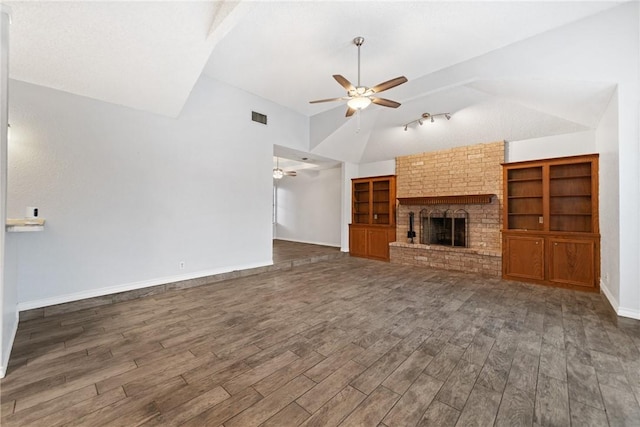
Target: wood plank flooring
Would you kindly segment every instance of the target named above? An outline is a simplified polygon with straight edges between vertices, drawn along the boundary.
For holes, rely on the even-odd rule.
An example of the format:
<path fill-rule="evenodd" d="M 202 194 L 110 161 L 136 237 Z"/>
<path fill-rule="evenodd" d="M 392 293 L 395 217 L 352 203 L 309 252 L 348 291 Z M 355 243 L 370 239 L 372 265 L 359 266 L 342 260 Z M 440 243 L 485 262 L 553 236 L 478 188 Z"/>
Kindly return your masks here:
<path fill-rule="evenodd" d="M 2 426 L 117 426 L 367 426 L 640 426 L 640 328 L 636 321 L 617 325 L 600 295 L 351 258 L 341 258 L 273 272 L 66 313 L 21 321 L 6 378 L 0 384 L 1 422 Z"/>
<path fill-rule="evenodd" d="M 303 263 L 308 263 L 316 258 L 319 258 L 329 256 L 336 256 L 341 254 L 340 248 L 336 247 L 296 242 L 276 239 L 273 239 L 273 262 L 276 264 L 288 261 L 296 261 L 296 265 L 299 265 Z"/>

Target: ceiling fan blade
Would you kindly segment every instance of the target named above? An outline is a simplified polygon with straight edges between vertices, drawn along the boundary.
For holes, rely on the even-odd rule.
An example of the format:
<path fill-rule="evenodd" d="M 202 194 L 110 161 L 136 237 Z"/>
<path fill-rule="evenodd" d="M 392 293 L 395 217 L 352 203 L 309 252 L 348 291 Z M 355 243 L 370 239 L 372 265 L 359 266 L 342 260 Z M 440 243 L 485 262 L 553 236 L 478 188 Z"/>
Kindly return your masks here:
<path fill-rule="evenodd" d="M 377 85 L 370 89 L 375 93 L 378 93 L 392 88 L 404 83 L 408 81 L 406 77 L 402 76 L 395 78 Z"/>
<path fill-rule="evenodd" d="M 290 176 L 294 177 L 297 176 L 297 172 L 295 171 L 284 171 L 284 173 L 286 176 Z"/>
<path fill-rule="evenodd" d="M 348 108 L 346 112 L 345 117 L 351 117 L 356 111 L 356 110 L 349 107 Z"/>
<path fill-rule="evenodd" d="M 344 99 L 342 98 L 328 98 L 330 99 L 325 99 L 310 101 L 311 104 L 318 103 L 327 102 L 338 101 Z"/>
<path fill-rule="evenodd" d="M 396 108 L 400 106 L 401 104 L 395 101 L 390 100 L 382 98 L 370 97 L 371 101 L 375 104 L 387 107 Z"/>
<path fill-rule="evenodd" d="M 333 78 L 342 86 L 348 91 L 356 90 L 355 89 L 355 88 L 347 79 L 340 75 L 333 75 Z"/>

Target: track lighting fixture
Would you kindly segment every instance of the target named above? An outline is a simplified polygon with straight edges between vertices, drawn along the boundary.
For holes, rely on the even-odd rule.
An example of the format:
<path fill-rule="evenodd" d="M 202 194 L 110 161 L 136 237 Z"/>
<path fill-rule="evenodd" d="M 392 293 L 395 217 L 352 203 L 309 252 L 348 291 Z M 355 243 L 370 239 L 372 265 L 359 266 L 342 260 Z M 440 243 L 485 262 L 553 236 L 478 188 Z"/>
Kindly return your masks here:
<path fill-rule="evenodd" d="M 428 113 L 424 113 L 417 119 L 409 122 L 403 125 L 404 126 L 404 130 L 407 131 L 409 126 L 415 123 L 420 124 L 418 125 L 422 126 L 424 122 L 424 120 L 428 120 L 432 123 L 436 122 L 435 121 L 434 118 L 438 116 L 443 116 L 448 120 L 452 119 L 451 118 L 451 114 L 449 113 L 440 113 L 434 114 Z"/>

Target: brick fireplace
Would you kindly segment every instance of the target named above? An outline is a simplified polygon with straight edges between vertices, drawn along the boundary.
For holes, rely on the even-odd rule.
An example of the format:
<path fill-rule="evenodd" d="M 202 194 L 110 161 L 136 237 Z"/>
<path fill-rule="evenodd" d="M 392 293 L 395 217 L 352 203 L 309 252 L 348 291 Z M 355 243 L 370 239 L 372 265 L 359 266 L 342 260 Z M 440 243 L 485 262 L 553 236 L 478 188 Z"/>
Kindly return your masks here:
<path fill-rule="evenodd" d="M 397 213 L 397 240 L 390 244 L 390 261 L 394 263 L 423 266 L 456 271 L 474 272 L 499 277 L 501 276 L 501 240 L 500 235 L 502 208 L 502 171 L 501 164 L 504 160 L 504 141 L 400 157 L 396 158 L 397 194 L 399 202 Z M 408 237 L 410 212 L 414 213 L 414 229 L 416 236 L 411 244 Z M 460 244 L 463 239 L 459 229 L 464 222 L 464 243 Z"/>

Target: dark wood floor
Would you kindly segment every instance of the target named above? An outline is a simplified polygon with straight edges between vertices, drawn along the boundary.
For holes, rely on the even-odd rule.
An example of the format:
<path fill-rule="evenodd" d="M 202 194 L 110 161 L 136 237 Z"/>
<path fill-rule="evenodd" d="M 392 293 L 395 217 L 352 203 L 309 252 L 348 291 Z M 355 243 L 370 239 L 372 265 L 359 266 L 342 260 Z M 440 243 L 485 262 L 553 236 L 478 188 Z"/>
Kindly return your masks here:
<path fill-rule="evenodd" d="M 303 243 L 274 239 L 273 242 L 273 262 L 276 264 L 287 261 L 298 260 L 312 259 L 316 257 L 340 255 L 340 248 L 313 244 Z"/>
<path fill-rule="evenodd" d="M 21 322 L 6 378 L 1 383 L 2 425 L 83 426 L 114 425 L 263 426 L 446 426 L 450 425 L 547 426 L 640 426 L 640 330 L 634 322 L 617 327 L 600 295 L 396 265 L 347 257 L 274 272 Z"/>

